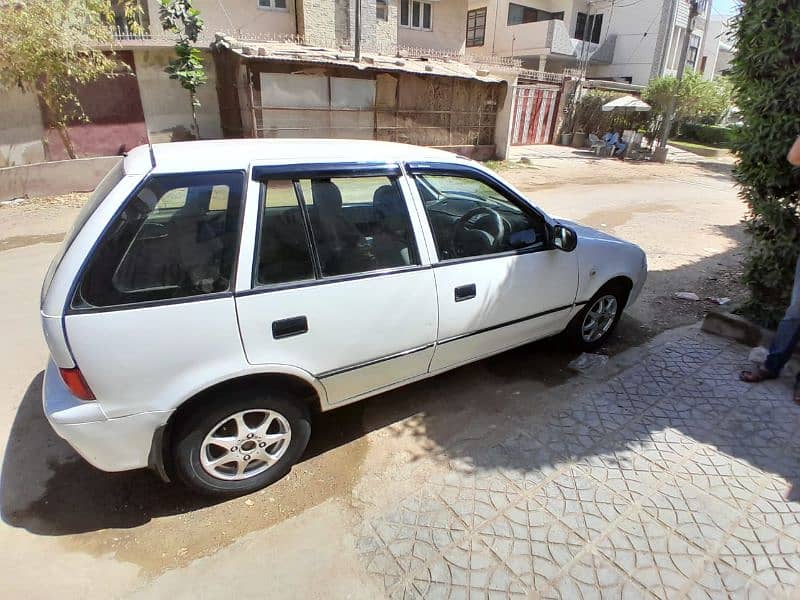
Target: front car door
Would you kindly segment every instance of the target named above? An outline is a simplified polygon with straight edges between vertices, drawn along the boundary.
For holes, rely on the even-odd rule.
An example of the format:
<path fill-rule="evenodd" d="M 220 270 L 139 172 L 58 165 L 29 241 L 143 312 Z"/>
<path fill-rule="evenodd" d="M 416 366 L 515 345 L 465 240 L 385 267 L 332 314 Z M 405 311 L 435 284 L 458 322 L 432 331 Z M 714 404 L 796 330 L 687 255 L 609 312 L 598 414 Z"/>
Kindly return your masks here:
<path fill-rule="evenodd" d="M 252 184 L 248 195 L 245 231 L 256 230 L 254 249 L 242 248 L 236 301 L 244 349 L 249 363 L 290 365 L 304 370 L 323 383 L 329 405 L 353 400 L 427 373 L 436 336 L 437 312 L 433 274 L 425 252 L 418 247 L 422 225 L 415 211 L 407 209 L 408 183 L 402 180 L 398 165 L 385 164 L 329 165 L 254 166 Z"/>
<path fill-rule="evenodd" d="M 420 201 L 424 207 L 438 259 L 434 267 L 439 309 L 439 325 L 436 350 L 430 369 L 432 373 L 559 332 L 565 328 L 573 312 L 578 284 L 577 254 L 554 249 L 549 239 L 551 229 L 546 218 L 509 187 L 482 170 L 468 165 L 441 163 L 416 163 L 408 165 Z"/>

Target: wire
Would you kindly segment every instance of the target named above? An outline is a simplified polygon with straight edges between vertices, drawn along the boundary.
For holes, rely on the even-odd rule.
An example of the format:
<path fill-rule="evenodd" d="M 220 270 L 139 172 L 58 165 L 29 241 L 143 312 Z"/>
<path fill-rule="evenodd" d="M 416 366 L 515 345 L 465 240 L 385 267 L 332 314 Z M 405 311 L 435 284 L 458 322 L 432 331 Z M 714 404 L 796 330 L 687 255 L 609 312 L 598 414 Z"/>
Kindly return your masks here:
<path fill-rule="evenodd" d="M 636 46 L 631 53 L 627 61 L 623 61 L 623 64 L 630 63 L 640 47 L 646 36 L 650 33 L 650 29 L 660 15 L 657 11 L 647 28 L 643 34 Z"/>
<path fill-rule="evenodd" d="M 639 4 L 645 0 L 634 0 L 634 1 L 627 4 L 618 4 L 619 8 L 625 8 L 633 6 Z M 613 2 L 612 4 L 612 10 L 613 8 Z"/>

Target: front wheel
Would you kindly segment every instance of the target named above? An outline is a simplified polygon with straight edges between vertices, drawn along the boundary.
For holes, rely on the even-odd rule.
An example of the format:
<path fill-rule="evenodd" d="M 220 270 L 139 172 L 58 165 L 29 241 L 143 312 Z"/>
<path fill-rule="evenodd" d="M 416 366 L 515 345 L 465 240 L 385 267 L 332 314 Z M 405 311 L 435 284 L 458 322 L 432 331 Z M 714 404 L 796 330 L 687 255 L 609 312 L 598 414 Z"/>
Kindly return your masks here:
<path fill-rule="evenodd" d="M 596 294 L 576 316 L 567 328 L 566 334 L 570 343 L 577 349 L 585 352 L 595 350 L 605 342 L 614 330 L 618 323 L 627 300 L 627 294 L 619 288 L 610 286 L 602 289 Z"/>
<path fill-rule="evenodd" d="M 178 427 L 173 449 L 174 464 L 180 480 L 194 491 L 213 496 L 234 496 L 249 493 L 271 484 L 286 475 L 303 453 L 310 437 L 310 419 L 304 406 L 286 394 L 276 392 L 266 393 L 248 390 L 213 399 L 188 416 Z"/>

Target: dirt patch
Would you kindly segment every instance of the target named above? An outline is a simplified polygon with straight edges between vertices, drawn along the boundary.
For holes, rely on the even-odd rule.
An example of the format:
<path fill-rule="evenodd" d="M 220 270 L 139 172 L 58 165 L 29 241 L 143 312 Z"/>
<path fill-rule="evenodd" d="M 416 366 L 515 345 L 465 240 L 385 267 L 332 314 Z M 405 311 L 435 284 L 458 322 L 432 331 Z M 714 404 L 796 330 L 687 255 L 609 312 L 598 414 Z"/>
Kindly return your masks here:
<path fill-rule="evenodd" d="M 13 236 L 1 239 L 0 240 L 0 252 L 16 248 L 42 243 L 55 243 L 60 242 L 63 238 L 65 234 L 57 233 L 52 234 Z"/>
<path fill-rule="evenodd" d="M 194 495 L 178 484 L 164 484 L 147 470 L 112 473 L 101 472 L 88 465 L 48 426 L 41 409 L 41 378 L 40 374 L 32 383 L 21 403 L 11 429 L 2 471 L 2 517 L 7 524 L 42 536 L 56 536 L 66 550 L 111 557 L 138 566 L 147 577 L 187 564 L 197 558 L 211 555 L 249 533 L 269 527 L 333 498 L 348 501 L 361 474 L 361 466 L 370 444 L 361 420 L 360 406 L 320 415 L 304 460 L 294 467 L 289 475 L 269 488 L 243 498 L 220 502 Z"/>

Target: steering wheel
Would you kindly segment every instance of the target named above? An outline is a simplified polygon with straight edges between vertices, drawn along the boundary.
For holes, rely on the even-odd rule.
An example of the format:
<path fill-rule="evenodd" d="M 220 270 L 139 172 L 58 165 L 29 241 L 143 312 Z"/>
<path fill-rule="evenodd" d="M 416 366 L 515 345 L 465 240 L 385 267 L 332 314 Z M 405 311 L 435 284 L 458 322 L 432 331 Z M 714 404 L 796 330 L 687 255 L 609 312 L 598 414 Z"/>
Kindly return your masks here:
<path fill-rule="evenodd" d="M 460 217 L 454 226 L 454 233 L 452 241 L 452 249 L 455 256 L 468 256 L 484 254 L 498 249 L 505 238 L 507 229 L 505 221 L 497 211 L 487 207 L 477 207 L 470 210 Z M 471 246 L 474 251 L 469 251 Z"/>

